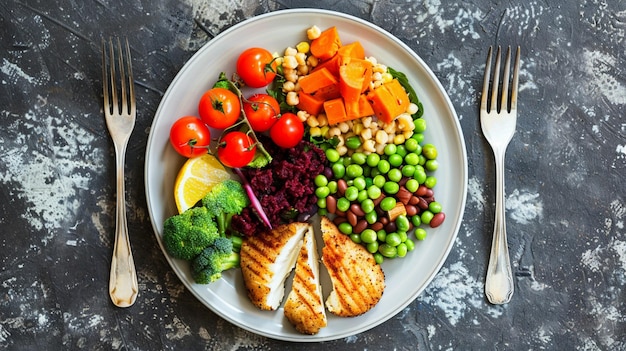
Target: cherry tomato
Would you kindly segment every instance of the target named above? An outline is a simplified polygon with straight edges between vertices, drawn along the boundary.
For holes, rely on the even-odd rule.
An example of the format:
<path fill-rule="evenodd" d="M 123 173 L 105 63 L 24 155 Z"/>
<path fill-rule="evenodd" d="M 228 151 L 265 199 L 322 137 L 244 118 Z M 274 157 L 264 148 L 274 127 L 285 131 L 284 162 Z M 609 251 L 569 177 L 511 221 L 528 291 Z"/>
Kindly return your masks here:
<path fill-rule="evenodd" d="M 204 93 L 200 100 L 198 109 L 200 117 L 210 127 L 217 129 L 224 129 L 231 126 L 236 122 L 240 115 L 240 109 L 241 107 L 239 99 L 236 94 L 225 88 L 212 88 Z"/>
<path fill-rule="evenodd" d="M 276 75 L 277 64 L 272 55 L 268 50 L 261 48 L 253 47 L 243 51 L 238 58 L 236 67 L 237 73 L 245 83 L 248 86 L 255 88 L 263 87 L 272 82 Z"/>
<path fill-rule="evenodd" d="M 280 106 L 276 99 L 269 95 L 265 94 L 255 94 L 248 98 L 244 103 L 243 108 L 247 118 L 253 130 L 257 132 L 264 132 L 270 129 L 278 120 L 278 116 L 280 113 Z"/>
<path fill-rule="evenodd" d="M 254 145 L 253 140 L 245 133 L 237 131 L 232 131 L 223 136 L 219 145 L 218 146 L 218 156 L 221 162 L 226 166 L 233 168 L 245 167 L 247 164 L 251 162 L 255 155 L 256 149 L 256 145 Z"/>
<path fill-rule="evenodd" d="M 211 138 L 210 131 L 206 124 L 199 118 L 194 116 L 184 116 L 175 121 L 170 130 L 170 143 L 177 152 L 183 156 L 189 158 L 199 156 L 207 153 Z"/>
<path fill-rule="evenodd" d="M 276 123 L 272 127 L 270 130 L 270 136 L 275 144 L 283 148 L 291 148 L 297 145 L 302 140 L 304 133 L 304 125 L 296 115 L 292 113 L 284 113 Z"/>

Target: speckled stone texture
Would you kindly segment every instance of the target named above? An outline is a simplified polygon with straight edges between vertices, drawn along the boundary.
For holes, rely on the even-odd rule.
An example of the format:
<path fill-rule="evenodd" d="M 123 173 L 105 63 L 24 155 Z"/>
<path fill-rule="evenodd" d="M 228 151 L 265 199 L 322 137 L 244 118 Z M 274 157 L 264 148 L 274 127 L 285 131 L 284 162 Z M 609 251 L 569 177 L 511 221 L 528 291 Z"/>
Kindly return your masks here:
<path fill-rule="evenodd" d="M 626 211 L 624 178 L 626 167 L 626 4 L 622 1 L 435 1 L 282 1 L 136 0 L 69 1 L 9 0 L 0 4 L 0 221 L 2 228 L 0 247 L 0 348 L 11 350 L 174 350 L 417 350 L 626 350 Z M 154 113 L 171 80 L 192 54 L 218 32 L 252 16 L 281 8 L 314 7 L 333 9 L 364 18 L 388 30 L 414 49 L 434 71 L 451 97 L 464 132 L 469 162 L 469 191 L 464 221 L 450 256 L 429 287 L 412 304 L 384 324 L 358 335 L 326 343 L 296 345 L 256 336 L 217 317 L 186 291 L 159 250 L 148 216 L 143 185 L 145 147 Z M 506 165 L 508 234 L 516 291 L 510 304 L 495 307 L 486 301 L 483 290 L 493 223 L 494 199 L 494 164 L 491 151 L 480 131 L 477 106 L 488 45 L 521 45 L 522 63 L 517 132 L 508 148 Z M 133 49 L 139 115 L 127 154 L 127 191 L 129 223 L 141 294 L 130 310 L 112 306 L 107 291 L 113 237 L 115 192 L 113 147 L 102 116 L 100 49 L 102 35 L 128 35 Z"/>

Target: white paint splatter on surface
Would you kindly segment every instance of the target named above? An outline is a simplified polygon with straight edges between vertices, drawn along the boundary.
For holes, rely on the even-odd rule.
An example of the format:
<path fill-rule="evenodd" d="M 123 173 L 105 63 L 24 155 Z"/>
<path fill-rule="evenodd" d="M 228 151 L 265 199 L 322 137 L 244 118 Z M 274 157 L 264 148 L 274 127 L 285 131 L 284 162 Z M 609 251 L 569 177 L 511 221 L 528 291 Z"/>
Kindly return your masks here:
<path fill-rule="evenodd" d="M 617 80 L 617 72 L 619 65 L 616 58 L 602 52 L 585 49 L 582 54 L 585 61 L 584 68 L 587 74 L 592 78 L 589 83 L 594 89 L 608 99 L 612 103 L 616 105 L 622 105 L 626 104 L 626 87 Z"/>

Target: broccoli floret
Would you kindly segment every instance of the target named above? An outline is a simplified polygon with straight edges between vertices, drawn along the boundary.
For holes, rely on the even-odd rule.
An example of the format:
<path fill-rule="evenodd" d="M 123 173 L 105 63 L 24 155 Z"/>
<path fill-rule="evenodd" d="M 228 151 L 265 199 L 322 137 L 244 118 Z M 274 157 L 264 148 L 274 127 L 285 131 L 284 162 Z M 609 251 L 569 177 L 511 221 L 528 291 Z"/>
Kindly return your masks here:
<path fill-rule="evenodd" d="M 197 256 L 192 260 L 192 272 L 195 282 L 199 284 L 207 284 L 215 281 L 221 278 L 222 272 L 232 268 L 238 267 L 240 263 L 240 255 L 233 251 L 233 245 L 231 240 L 223 237 L 218 237 L 211 245 L 206 248 Z"/>
<path fill-rule="evenodd" d="M 213 243 L 220 235 L 209 211 L 204 207 L 193 207 L 180 214 L 172 216 L 166 219 L 164 223 L 163 240 L 164 245 L 168 253 L 173 257 L 186 260 L 191 260 L 199 254 L 207 247 Z"/>
<path fill-rule="evenodd" d="M 251 203 L 245 191 L 240 183 L 236 180 L 228 179 L 213 186 L 209 192 L 202 200 L 202 205 L 207 208 L 209 212 L 214 218 L 221 236 L 225 236 L 226 232 L 230 225 L 230 220 L 234 214 L 240 214 L 242 210 Z"/>

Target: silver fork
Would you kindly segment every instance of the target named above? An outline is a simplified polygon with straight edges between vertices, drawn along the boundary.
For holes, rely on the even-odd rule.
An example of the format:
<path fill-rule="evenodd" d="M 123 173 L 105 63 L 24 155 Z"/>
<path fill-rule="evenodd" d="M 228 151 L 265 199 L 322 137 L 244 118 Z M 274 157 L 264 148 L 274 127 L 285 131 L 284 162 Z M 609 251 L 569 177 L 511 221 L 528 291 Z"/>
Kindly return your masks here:
<path fill-rule="evenodd" d="M 129 239 L 126 216 L 124 173 L 125 155 L 128 142 L 135 124 L 136 114 L 136 106 L 133 82 L 130 51 L 128 40 L 125 41 L 125 56 L 119 38 L 117 38 L 115 46 L 113 39 L 109 39 L 108 44 L 103 40 L 102 47 L 102 62 L 103 84 L 104 112 L 108 130 L 113 141 L 116 155 L 116 220 L 115 241 L 111 265 L 109 288 L 110 297 L 115 305 L 121 307 L 131 306 L 135 302 L 138 292 L 137 277 Z M 119 70 L 119 77 L 116 71 L 116 64 Z M 116 63 L 116 52 L 119 57 Z"/>
<path fill-rule="evenodd" d="M 511 53 L 510 47 L 508 48 L 503 73 L 500 105 L 497 107 L 499 85 L 500 59 L 501 51 L 499 46 L 496 54 L 490 105 L 487 109 L 491 63 L 492 49 L 490 46 L 484 74 L 483 90 L 481 98 L 480 117 L 482 130 L 494 153 L 496 170 L 496 203 L 494 229 L 485 286 L 485 293 L 489 301 L 493 304 L 503 304 L 509 302 L 514 292 L 514 287 L 507 242 L 505 214 L 504 173 L 504 163 L 506 149 L 515 132 L 517 115 L 517 97 L 520 56 L 520 48 L 517 46 L 510 96 L 509 100 L 509 77 Z"/>

